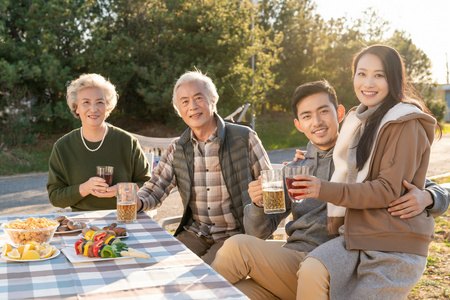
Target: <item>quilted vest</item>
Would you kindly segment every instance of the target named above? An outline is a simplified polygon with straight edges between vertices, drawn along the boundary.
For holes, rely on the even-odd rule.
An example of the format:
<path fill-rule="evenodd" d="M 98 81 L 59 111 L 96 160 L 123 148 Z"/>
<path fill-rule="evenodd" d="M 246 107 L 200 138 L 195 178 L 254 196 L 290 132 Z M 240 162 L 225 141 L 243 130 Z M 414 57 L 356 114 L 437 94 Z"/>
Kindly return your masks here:
<path fill-rule="evenodd" d="M 253 180 L 249 163 L 248 150 L 248 139 L 250 128 L 225 122 L 218 115 L 214 115 L 217 121 L 218 135 L 220 142 L 219 156 L 220 166 L 227 190 L 231 198 L 232 206 L 231 211 L 242 233 L 244 233 L 243 219 L 244 207 L 251 202 L 248 192 L 248 184 Z M 175 236 L 183 230 L 185 226 L 191 218 L 192 214 L 191 210 L 188 205 L 191 200 L 191 189 L 194 173 L 194 153 L 193 144 L 191 140 L 191 130 L 189 127 L 181 136 L 175 150 L 173 165 L 179 191 L 182 201 L 184 210 L 181 222 L 174 234 Z"/>

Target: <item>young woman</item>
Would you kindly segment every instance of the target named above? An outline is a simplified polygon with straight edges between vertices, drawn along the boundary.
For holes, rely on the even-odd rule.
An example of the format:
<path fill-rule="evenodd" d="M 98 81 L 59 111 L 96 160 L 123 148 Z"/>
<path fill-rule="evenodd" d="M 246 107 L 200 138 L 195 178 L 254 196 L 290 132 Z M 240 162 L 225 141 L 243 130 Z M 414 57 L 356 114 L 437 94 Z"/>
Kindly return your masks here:
<path fill-rule="evenodd" d="M 355 55 L 352 65 L 354 90 L 361 104 L 349 112 L 341 130 L 334 152 L 335 172 L 330 183 L 308 175 L 298 176 L 306 187 L 303 191 L 312 197 L 328 203 L 328 226 L 331 233 L 339 232 L 341 236 L 320 246 L 310 253 L 300 267 L 297 294 L 297 299 L 404 299 L 420 278 L 426 265 L 429 242 L 433 239 L 434 219 L 425 209 L 421 214 L 409 219 L 394 217 L 388 212 L 389 204 L 406 192 L 401 180 L 405 179 L 418 187 L 423 188 L 436 126 L 436 122 L 407 80 L 403 62 L 398 52 L 389 46 L 373 45 Z"/>
<path fill-rule="evenodd" d="M 123 130 L 104 122 L 116 105 L 118 96 L 113 84 L 100 75 L 96 74 L 84 74 L 71 82 L 67 89 L 67 103 L 74 117 L 81 120 L 82 126 L 65 135 L 55 143 L 49 161 L 49 173 L 47 187 L 50 201 L 54 206 L 63 208 L 70 206 L 74 211 L 89 210 L 116 209 L 117 182 L 134 182 L 141 186 L 150 178 L 150 167 L 136 138 Z M 114 167 L 112 186 L 108 186 L 104 179 L 96 176 L 96 167 L 105 165 Z"/>

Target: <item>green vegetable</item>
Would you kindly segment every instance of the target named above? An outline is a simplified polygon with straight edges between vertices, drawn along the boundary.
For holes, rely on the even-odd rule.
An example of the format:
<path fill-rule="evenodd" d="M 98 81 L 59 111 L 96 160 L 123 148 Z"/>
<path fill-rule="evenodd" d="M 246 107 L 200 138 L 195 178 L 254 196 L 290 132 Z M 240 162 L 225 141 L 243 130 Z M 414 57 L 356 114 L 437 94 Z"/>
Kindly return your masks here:
<path fill-rule="evenodd" d="M 110 245 L 105 245 L 101 251 L 101 257 L 104 258 L 109 258 L 109 257 L 113 258 L 117 257 L 116 253 L 115 253 Z"/>
<path fill-rule="evenodd" d="M 120 253 L 122 251 L 127 251 L 128 249 L 128 245 L 125 245 L 127 244 L 123 242 L 120 242 L 116 243 L 112 245 L 112 246 L 114 250 L 114 246 L 116 250 L 117 248 L 117 252 Z"/>

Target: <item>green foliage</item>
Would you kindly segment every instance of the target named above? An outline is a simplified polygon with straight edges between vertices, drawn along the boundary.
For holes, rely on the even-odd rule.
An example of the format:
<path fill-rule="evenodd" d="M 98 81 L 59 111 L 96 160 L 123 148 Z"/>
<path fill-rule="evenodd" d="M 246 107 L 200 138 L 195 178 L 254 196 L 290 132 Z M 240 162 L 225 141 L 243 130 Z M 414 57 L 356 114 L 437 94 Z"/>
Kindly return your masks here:
<path fill-rule="evenodd" d="M 427 102 L 426 100 L 426 105 L 433 115 L 438 121 L 438 122 L 442 122 L 443 121 L 447 110 L 447 106 L 444 100 L 428 100 Z"/>
<path fill-rule="evenodd" d="M 279 37 L 259 27 L 251 31 L 251 22 L 253 7 L 250 1 L 228 1 L 222 0 L 212 1 L 190 2 L 178 0 L 164 1 L 155 0 L 147 1 L 134 1 L 113 0 L 99 2 L 100 10 L 107 12 L 99 21 L 90 41 L 87 53 L 90 62 L 89 68 L 107 76 L 116 84 L 121 95 L 117 110 L 137 114 L 142 117 L 167 123 L 173 119 L 172 88 L 177 78 L 185 72 L 197 68 L 212 78 L 218 89 L 220 97 L 219 107 L 221 112 L 226 114 L 236 109 L 241 104 L 252 101 L 254 97 L 264 98 L 266 92 L 272 88 L 275 76 L 269 70 L 277 61 Z M 256 73 L 252 71 L 250 61 L 253 54 L 257 57 Z M 255 79 L 255 88 L 252 89 L 251 79 Z"/>
<path fill-rule="evenodd" d="M 272 88 L 266 99 L 260 99 L 259 103 L 268 107 L 273 108 L 273 106 L 281 104 L 284 109 L 290 109 L 292 95 L 296 87 L 305 82 L 313 80 L 314 76 L 309 75 L 308 66 L 316 63 L 312 57 L 316 45 L 315 41 L 316 35 L 322 28 L 323 22 L 314 15 L 314 6 L 311 0 L 303 1 L 289 0 L 285 1 L 269 0 L 263 0 L 259 7 L 259 18 L 258 22 L 265 28 L 273 28 L 274 34 L 283 34 L 283 38 L 280 46 L 282 50 L 280 57 L 280 63 L 274 66 L 273 71 L 278 75 L 276 80 L 277 86 Z M 261 105 L 260 109 L 265 109 Z"/>
<path fill-rule="evenodd" d="M 263 145 L 266 150 L 271 150 L 289 148 L 293 148 L 306 147 L 308 140 L 305 135 L 297 130 L 294 125 L 294 118 L 292 113 L 279 113 L 275 114 L 258 117 L 256 121 L 256 130 L 260 139 L 261 139 Z"/>
<path fill-rule="evenodd" d="M 92 1 L 44 0 L 27 1 L 23 0 L 3 1 L 0 7 L 1 12 L 0 27 L 0 110 L 3 121 L 7 119 L 7 129 L 4 134 L 17 133 L 17 137 L 5 139 L 3 134 L 0 142 L 13 146 L 25 141 L 32 142 L 30 137 L 38 133 L 37 129 L 43 129 L 36 124 L 45 124 L 44 129 L 61 130 L 59 117 L 53 114 L 53 109 L 58 101 L 64 101 L 63 94 L 66 82 L 73 77 L 72 72 L 80 66 L 81 54 L 84 50 L 83 32 L 89 28 L 85 21 L 85 10 Z M 32 106 L 27 110 L 22 110 L 25 103 Z M 22 98 L 12 99 L 20 94 L 24 94 Z M 42 112 L 49 109 L 46 114 Z"/>
<path fill-rule="evenodd" d="M 16 88 L 10 93 L 3 94 L 3 104 L 6 109 L 0 114 L 0 120 L 2 124 L 2 129 L 0 132 L 0 150 L 6 149 L 10 146 L 14 146 L 33 143 L 35 138 L 31 125 L 33 116 L 32 111 L 32 100 L 26 88 Z"/>
<path fill-rule="evenodd" d="M 369 9 L 358 19 L 354 20 L 343 17 L 326 22 L 316 12 L 314 0 L 261 0 L 256 7 L 251 0 L 240 1 L 218 0 L 189 1 L 181 0 L 82 0 L 78 1 L 60 0 L 5 0 L 0 3 L 0 119 L 2 126 L 0 145 L 14 146 L 24 142 L 31 143 L 38 132 L 65 132 L 80 124 L 70 114 L 65 102 L 66 84 L 83 73 L 101 73 L 115 84 L 120 95 L 118 106 L 110 118 L 118 117 L 165 123 L 177 128 L 185 126 L 174 113 L 171 102 L 173 86 L 177 78 L 185 72 L 197 68 L 211 77 L 217 86 L 220 97 L 218 107 L 220 115 L 227 115 L 244 103 L 253 103 L 252 109 L 260 116 L 275 111 L 290 111 L 292 93 L 297 86 L 308 81 L 327 79 L 335 88 L 341 103 L 348 109 L 359 103 L 353 92 L 351 76 L 351 61 L 354 54 L 364 46 L 376 43 L 386 43 L 398 49 L 405 59 L 407 72 L 437 117 L 442 115 L 442 103 L 431 102 L 434 85 L 430 77 L 431 64 L 424 52 L 415 46 L 409 35 L 402 31 L 396 31 L 389 37 L 385 36 L 390 24 L 377 16 L 377 12 Z"/>
<path fill-rule="evenodd" d="M 427 267 L 436 265 L 436 264 L 440 262 L 440 258 L 436 256 L 431 256 L 431 255 L 427 257 Z"/>
<path fill-rule="evenodd" d="M 441 123 L 442 131 L 444 133 L 450 133 L 450 124 L 448 123 Z M 449 181 L 450 183 L 450 180 Z"/>
<path fill-rule="evenodd" d="M 0 175 L 4 176 L 7 175 L 11 175 L 23 173 L 37 172 L 41 172 L 48 171 L 48 159 L 50 155 L 51 151 L 51 145 L 45 145 L 45 147 L 40 147 L 34 151 L 30 151 L 29 147 L 17 147 L 12 152 L 6 151 L 0 152 Z"/>

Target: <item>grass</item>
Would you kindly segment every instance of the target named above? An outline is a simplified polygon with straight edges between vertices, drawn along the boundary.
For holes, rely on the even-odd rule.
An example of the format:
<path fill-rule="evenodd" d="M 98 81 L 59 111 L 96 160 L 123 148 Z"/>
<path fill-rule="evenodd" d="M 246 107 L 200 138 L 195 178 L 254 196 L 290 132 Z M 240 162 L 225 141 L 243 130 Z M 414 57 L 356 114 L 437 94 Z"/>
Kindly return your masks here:
<path fill-rule="evenodd" d="M 435 219 L 435 238 L 431 243 L 429 247 L 429 252 L 426 269 L 419 282 L 409 294 L 408 299 L 450 299 L 450 209 L 441 216 Z M 436 179 L 436 183 L 443 183 L 450 182 L 450 176 Z"/>
<path fill-rule="evenodd" d="M 61 133 L 38 141 L 33 145 L 16 146 L 12 149 L 0 151 L 0 176 L 4 176 L 11 175 L 34 172 L 44 172 L 48 171 L 48 159 L 51 153 L 52 147 L 55 141 L 65 133 Z M 256 130 L 266 150 L 271 150 L 296 147 L 306 146 L 307 138 L 294 127 L 292 115 L 287 113 L 277 113 L 270 116 L 260 117 L 256 120 Z M 130 131 L 150 136 L 156 136 L 154 132 L 147 128 L 140 132 L 135 128 L 130 129 Z M 166 127 L 150 126 L 156 128 L 160 131 L 171 130 L 170 128 L 164 129 Z M 176 136 L 172 129 L 169 136 Z"/>
<path fill-rule="evenodd" d="M 437 183 L 440 184 L 450 182 L 450 176 L 446 176 L 448 177 L 441 177 L 433 179 L 432 180 L 432 181 Z"/>
<path fill-rule="evenodd" d="M 441 216 L 435 219 L 435 237 L 429 247 L 429 252 L 426 269 L 419 282 L 410 293 L 408 297 L 409 300 L 416 299 L 450 299 L 450 244 L 449 240 L 450 230 L 450 210 L 449 210 Z"/>
<path fill-rule="evenodd" d="M 450 123 L 441 123 L 442 128 L 442 132 L 445 133 L 450 133 Z"/>
<path fill-rule="evenodd" d="M 277 112 L 272 114 L 269 116 L 261 116 L 256 119 L 256 131 L 263 144 L 264 148 L 267 150 L 272 150 L 290 148 L 307 146 L 308 140 L 305 135 L 297 130 L 294 125 L 294 119 L 291 113 Z"/>
<path fill-rule="evenodd" d="M 51 153 L 53 143 L 56 141 L 57 137 L 54 137 L 39 141 L 33 145 L 28 145 L 20 147 L 15 147 L 14 150 L 6 150 L 0 152 L 0 176 L 11 175 L 35 172 L 44 172 L 48 171 L 48 159 Z"/>

